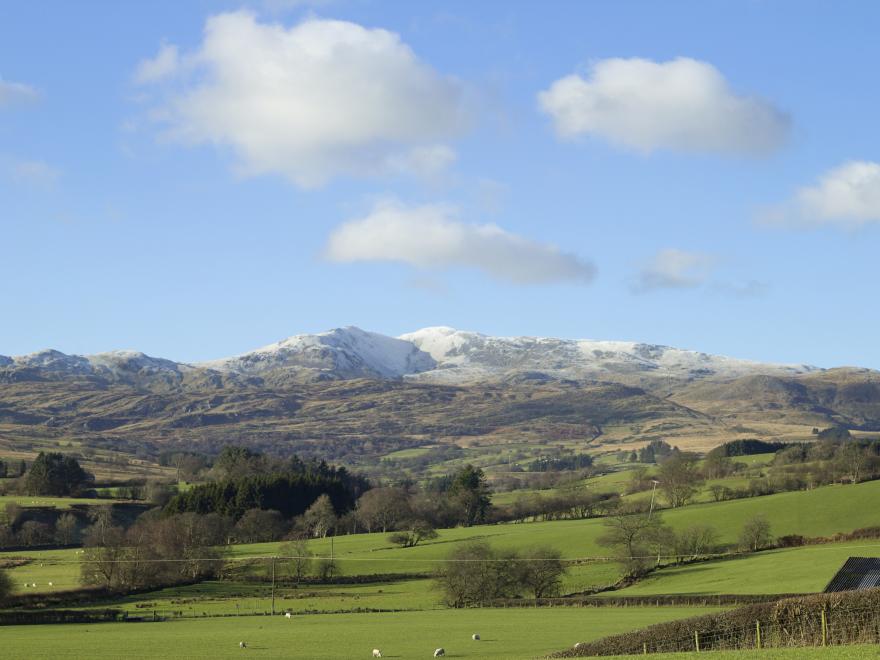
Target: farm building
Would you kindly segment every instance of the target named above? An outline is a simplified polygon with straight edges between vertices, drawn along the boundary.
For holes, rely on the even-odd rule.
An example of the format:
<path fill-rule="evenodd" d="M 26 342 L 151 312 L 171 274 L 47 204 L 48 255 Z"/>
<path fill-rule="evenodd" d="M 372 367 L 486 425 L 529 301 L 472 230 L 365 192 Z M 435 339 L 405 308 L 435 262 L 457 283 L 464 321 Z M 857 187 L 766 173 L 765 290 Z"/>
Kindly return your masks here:
<path fill-rule="evenodd" d="M 850 557 L 828 584 L 824 590 L 825 593 L 867 589 L 880 587 L 880 558 Z"/>

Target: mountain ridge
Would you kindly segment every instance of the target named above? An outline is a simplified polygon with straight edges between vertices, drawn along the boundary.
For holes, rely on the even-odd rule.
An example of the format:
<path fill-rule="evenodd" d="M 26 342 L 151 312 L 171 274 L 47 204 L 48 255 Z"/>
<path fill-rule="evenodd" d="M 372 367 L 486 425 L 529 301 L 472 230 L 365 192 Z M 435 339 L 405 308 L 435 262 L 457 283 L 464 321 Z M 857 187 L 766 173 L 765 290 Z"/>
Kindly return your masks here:
<path fill-rule="evenodd" d="M 16 357 L 0 356 L 0 368 L 7 378 L 60 378 L 81 377 L 148 386 L 155 380 L 167 386 L 182 385 L 197 372 L 209 379 L 227 377 L 258 377 L 271 382 L 361 378 L 410 379 L 422 382 L 461 384 L 487 380 L 500 380 L 523 374 L 571 380 L 592 380 L 643 384 L 664 380 L 687 381 L 709 379 L 731 379 L 748 375 L 799 375 L 826 371 L 807 364 L 765 363 L 640 342 L 536 337 L 500 337 L 443 326 L 430 327 L 393 337 L 350 326 L 320 333 L 293 335 L 277 342 L 235 356 L 196 363 L 177 362 L 134 351 L 112 351 L 84 356 L 67 354 L 51 349 Z"/>

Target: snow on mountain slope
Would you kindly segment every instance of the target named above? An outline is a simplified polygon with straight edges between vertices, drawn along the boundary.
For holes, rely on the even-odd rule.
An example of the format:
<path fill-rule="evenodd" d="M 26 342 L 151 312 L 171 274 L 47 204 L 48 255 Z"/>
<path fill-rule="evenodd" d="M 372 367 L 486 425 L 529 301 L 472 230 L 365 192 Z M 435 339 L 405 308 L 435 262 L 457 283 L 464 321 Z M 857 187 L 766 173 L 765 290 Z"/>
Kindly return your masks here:
<path fill-rule="evenodd" d="M 68 355 L 52 350 L 11 358 L 0 358 L 0 376 L 22 378 L 96 377 L 108 381 L 152 388 L 202 383 L 228 377 L 255 376 L 275 385 L 303 378 L 403 378 L 454 384 L 518 376 L 603 380 L 645 385 L 664 379 L 677 380 L 725 379 L 748 375 L 793 375 L 818 371 L 811 366 L 767 364 L 637 342 L 574 340 L 534 337 L 493 337 L 446 327 L 427 328 L 395 338 L 350 327 L 309 335 L 298 335 L 238 356 L 192 365 L 151 357 L 135 351 L 115 351 L 87 356 Z"/>
<path fill-rule="evenodd" d="M 180 382 L 184 374 L 194 369 L 190 366 L 159 358 L 154 358 L 135 351 L 114 351 L 86 356 L 70 355 L 54 350 L 45 350 L 32 354 L 10 358 L 8 361 L 0 359 L 0 367 L 9 372 L 16 372 L 20 378 L 48 378 L 54 380 L 75 377 L 100 378 L 107 381 L 135 385 L 155 384 L 159 382 L 166 384 L 174 384 Z"/>
<path fill-rule="evenodd" d="M 56 350 L 49 349 L 22 356 L 13 357 L 13 366 L 21 368 L 40 370 L 42 372 L 55 375 L 91 375 L 92 371 L 90 363 L 84 356 L 68 355 Z"/>
<path fill-rule="evenodd" d="M 131 378 L 160 377 L 176 379 L 193 370 L 191 366 L 165 359 L 152 357 L 137 351 L 123 351 L 118 350 L 86 356 L 89 363 L 98 376 L 107 376 L 119 380 L 127 380 Z"/>
<path fill-rule="evenodd" d="M 523 371 L 542 372 L 568 378 L 600 378 L 612 375 L 632 375 L 683 378 L 689 379 L 713 376 L 732 377 L 755 373 L 794 374 L 810 372 L 816 368 L 805 365 L 781 365 L 760 363 L 655 345 L 632 342 L 558 339 L 534 337 L 493 337 L 446 327 L 433 327 L 400 336 L 429 354 L 438 364 L 438 370 L 421 374 L 419 378 L 441 380 L 451 382 Z"/>
<path fill-rule="evenodd" d="M 258 374 L 277 369 L 296 367 L 307 368 L 331 374 L 338 377 L 374 377 L 395 378 L 433 369 L 436 365 L 433 359 L 410 342 L 376 333 L 367 332 L 355 327 L 347 327 L 313 335 L 297 335 L 239 356 L 203 363 L 202 367 L 253 374 Z"/>

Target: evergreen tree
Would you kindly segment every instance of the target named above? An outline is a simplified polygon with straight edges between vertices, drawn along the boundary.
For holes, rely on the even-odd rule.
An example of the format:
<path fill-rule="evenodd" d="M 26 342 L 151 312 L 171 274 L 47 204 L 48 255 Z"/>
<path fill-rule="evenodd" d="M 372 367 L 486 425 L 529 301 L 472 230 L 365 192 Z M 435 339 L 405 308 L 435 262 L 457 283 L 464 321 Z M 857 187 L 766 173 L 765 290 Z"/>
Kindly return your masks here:
<path fill-rule="evenodd" d="M 461 523 L 467 526 L 471 526 L 484 521 L 491 505 L 490 495 L 483 470 L 469 464 L 453 475 L 449 494 L 461 509 Z"/>
<path fill-rule="evenodd" d="M 25 489 L 28 495 L 41 495 L 64 496 L 77 492 L 90 479 L 90 475 L 81 467 L 75 458 L 54 452 L 41 452 L 35 460 L 27 474 L 25 482 Z"/>

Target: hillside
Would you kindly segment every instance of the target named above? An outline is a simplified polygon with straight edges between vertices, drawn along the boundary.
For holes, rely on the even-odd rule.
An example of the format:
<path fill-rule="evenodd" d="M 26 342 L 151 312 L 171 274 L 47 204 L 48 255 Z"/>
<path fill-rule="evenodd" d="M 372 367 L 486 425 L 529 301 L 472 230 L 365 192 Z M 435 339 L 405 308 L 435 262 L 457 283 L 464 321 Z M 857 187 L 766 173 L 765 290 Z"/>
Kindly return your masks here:
<path fill-rule="evenodd" d="M 34 442 L 62 439 L 133 453 L 155 454 L 165 448 L 214 450 L 227 443 L 242 443 L 281 453 L 297 452 L 356 465 L 375 465 L 376 459 L 403 448 L 450 443 L 466 446 L 562 444 L 575 451 L 602 451 L 631 447 L 658 438 L 692 449 L 708 449 L 726 440 L 745 437 L 809 438 L 812 428 L 839 424 L 862 430 L 880 430 L 880 373 L 863 369 L 818 369 L 810 366 L 765 364 L 642 343 L 519 337 L 494 337 L 442 327 L 429 328 L 395 338 L 348 327 L 314 335 L 298 335 L 238 356 L 197 364 L 184 364 L 131 351 L 113 351 L 84 357 L 49 350 L 20 357 L 0 357 L 0 446 L 17 449 Z"/>
<path fill-rule="evenodd" d="M 491 444 L 515 440 L 541 442 L 561 440 L 585 445 L 601 435 L 604 424 L 632 423 L 649 425 L 660 421 L 685 427 L 709 423 L 703 416 L 673 402 L 659 398 L 640 389 L 613 384 L 580 385 L 567 383 L 503 384 L 465 387 L 360 379 L 270 387 L 229 385 L 203 389 L 187 388 L 165 392 L 152 392 L 121 385 L 103 386 L 88 380 L 12 382 L 0 386 L 0 438 L 75 438 L 94 445 L 158 451 L 162 447 L 215 450 L 226 444 L 243 442 L 262 449 L 340 459 L 355 464 L 404 448 L 439 442 Z"/>

